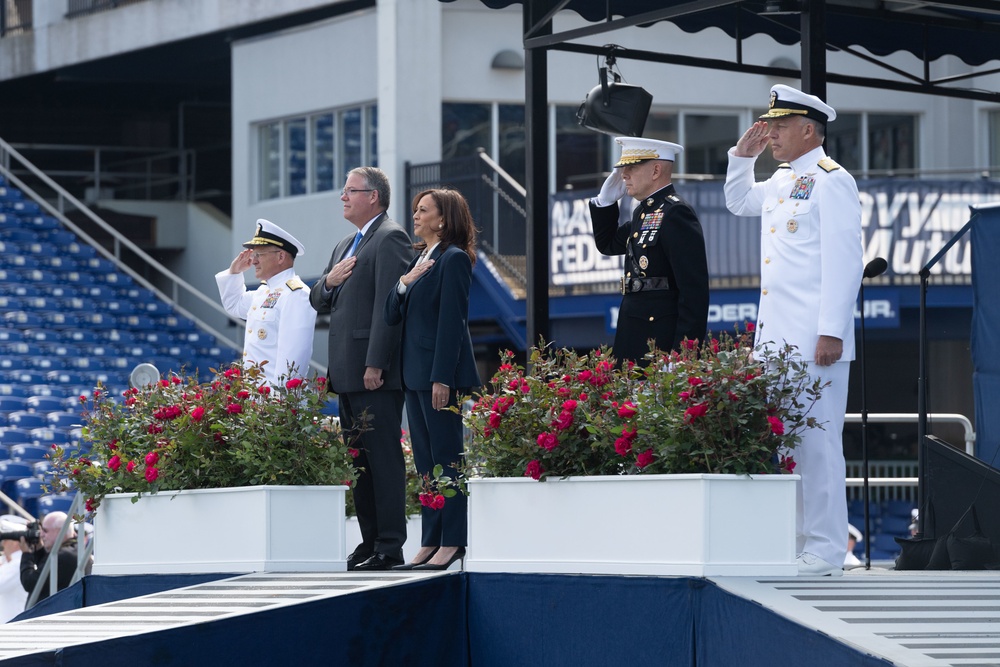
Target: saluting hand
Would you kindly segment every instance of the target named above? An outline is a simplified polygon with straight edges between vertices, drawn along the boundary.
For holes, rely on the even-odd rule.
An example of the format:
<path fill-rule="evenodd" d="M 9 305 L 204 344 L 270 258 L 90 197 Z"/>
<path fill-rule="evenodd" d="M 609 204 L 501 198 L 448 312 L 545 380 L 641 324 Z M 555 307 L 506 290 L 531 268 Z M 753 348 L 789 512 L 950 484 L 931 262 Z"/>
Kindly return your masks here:
<path fill-rule="evenodd" d="M 232 274 L 239 274 L 251 268 L 252 264 L 252 250 L 246 249 L 239 253 L 232 262 L 229 268 L 229 272 Z"/>
<path fill-rule="evenodd" d="M 736 157 L 757 157 L 767 146 L 770 141 L 770 132 L 766 121 L 758 120 L 742 136 L 737 143 L 734 153 Z"/>

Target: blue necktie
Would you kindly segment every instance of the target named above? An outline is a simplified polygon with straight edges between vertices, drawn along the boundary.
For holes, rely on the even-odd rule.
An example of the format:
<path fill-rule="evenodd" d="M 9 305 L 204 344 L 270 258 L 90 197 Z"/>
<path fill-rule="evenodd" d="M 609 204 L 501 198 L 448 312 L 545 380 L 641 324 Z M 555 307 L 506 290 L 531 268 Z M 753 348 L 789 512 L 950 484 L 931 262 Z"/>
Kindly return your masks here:
<path fill-rule="evenodd" d="M 357 248 L 359 243 L 363 236 L 362 232 L 358 231 L 356 235 L 353 243 L 350 249 L 344 257 L 347 258 L 353 256 Z"/>

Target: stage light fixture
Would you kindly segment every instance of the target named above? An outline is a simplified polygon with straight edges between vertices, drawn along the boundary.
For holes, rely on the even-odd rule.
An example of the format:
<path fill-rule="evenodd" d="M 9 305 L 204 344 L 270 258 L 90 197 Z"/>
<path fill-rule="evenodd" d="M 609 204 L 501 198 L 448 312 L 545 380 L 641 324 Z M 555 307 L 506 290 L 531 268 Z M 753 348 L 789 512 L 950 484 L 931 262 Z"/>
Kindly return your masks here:
<path fill-rule="evenodd" d="M 598 69 L 600 84 L 590 91 L 579 108 L 577 115 L 580 125 L 589 129 L 614 136 L 641 136 L 645 125 L 653 96 L 640 87 L 621 83 L 621 75 L 613 70 L 615 63 L 614 49 L 619 47 L 611 46 L 612 50 L 606 57 L 605 66 Z M 609 72 L 613 80 L 608 81 Z"/>

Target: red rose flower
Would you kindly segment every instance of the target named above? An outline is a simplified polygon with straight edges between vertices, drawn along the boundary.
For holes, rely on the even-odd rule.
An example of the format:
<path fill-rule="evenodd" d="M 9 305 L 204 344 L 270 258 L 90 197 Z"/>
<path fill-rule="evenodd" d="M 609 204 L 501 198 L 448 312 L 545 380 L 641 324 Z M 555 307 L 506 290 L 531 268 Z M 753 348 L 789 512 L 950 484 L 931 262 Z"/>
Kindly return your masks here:
<path fill-rule="evenodd" d="M 237 393 L 237 398 L 243 400 L 247 399 L 250 395 L 249 391 L 245 390 L 242 390 Z"/>
<path fill-rule="evenodd" d="M 95 509 L 95 501 L 92 497 L 85 500 L 85 511 L 89 512 L 93 512 Z"/>
<path fill-rule="evenodd" d="M 628 455 L 632 449 L 631 440 L 625 437 L 620 437 L 615 440 L 614 446 L 616 453 L 623 457 Z"/>
<path fill-rule="evenodd" d="M 226 409 L 227 413 L 232 414 L 240 414 L 243 410 L 241 405 L 234 403 L 230 403 L 232 404 L 227 405 Z"/>
<path fill-rule="evenodd" d="M 136 463 L 134 461 L 130 461 L 126 464 L 126 468 L 127 472 L 132 473 L 136 467 Z"/>
<path fill-rule="evenodd" d="M 654 457 L 652 449 L 648 449 L 637 456 L 636 465 L 640 469 L 645 467 L 652 463 L 654 459 Z"/>
<path fill-rule="evenodd" d="M 190 416 L 192 420 L 196 422 L 200 422 L 203 418 L 205 413 L 205 409 L 201 406 L 197 406 L 191 410 Z"/>
<path fill-rule="evenodd" d="M 705 415 L 708 409 L 708 405 L 704 403 L 692 405 L 684 411 L 684 422 L 689 423 Z"/>
<path fill-rule="evenodd" d="M 118 471 L 122 463 L 121 459 L 118 455 L 114 455 L 109 459 L 107 463 L 107 467 L 116 473 Z"/>
<path fill-rule="evenodd" d="M 257 392 L 262 395 L 269 395 L 271 392 L 271 388 L 269 384 L 264 384 L 257 388 Z"/>
<path fill-rule="evenodd" d="M 499 428 L 501 421 L 501 415 L 495 412 L 491 412 L 488 417 L 488 422 L 489 426 L 493 429 Z"/>
<path fill-rule="evenodd" d="M 745 328 L 747 332 L 752 333 L 755 331 L 756 326 L 754 322 L 746 322 Z"/>
<path fill-rule="evenodd" d="M 145 462 L 147 466 L 155 466 L 159 459 L 159 455 L 156 451 L 152 451 L 147 453 L 145 457 Z"/>
<path fill-rule="evenodd" d="M 147 482 L 151 483 L 155 481 L 158 477 L 159 473 L 156 467 L 148 467 L 145 472 L 145 478 Z"/>
<path fill-rule="evenodd" d="M 784 423 L 777 417 L 772 416 L 768 416 L 767 420 L 770 426 L 771 431 L 776 435 L 783 435 L 785 431 Z"/>
<path fill-rule="evenodd" d="M 618 410 L 618 416 L 623 419 L 627 419 L 632 417 L 637 414 L 636 406 L 632 402 L 628 401 L 620 406 Z"/>
<path fill-rule="evenodd" d="M 446 500 L 444 496 L 440 494 L 437 494 L 432 497 L 430 508 L 434 510 L 439 510 L 443 508 L 445 504 Z"/>
<path fill-rule="evenodd" d="M 537 460 L 532 460 L 527 465 L 523 476 L 534 478 L 532 479 L 538 480 L 544 471 L 539 461 Z"/>
<path fill-rule="evenodd" d="M 354 448 L 348 448 L 348 452 L 351 457 L 353 458 L 357 458 L 359 454 L 360 453 L 358 449 Z"/>
<path fill-rule="evenodd" d="M 551 451 L 558 446 L 558 437 L 553 433 L 546 432 L 541 434 L 537 437 L 537 444 L 542 448 Z"/>
<path fill-rule="evenodd" d="M 224 371 L 223 375 L 228 378 L 236 377 L 240 377 L 240 368 L 231 368 Z"/>
<path fill-rule="evenodd" d="M 551 425 L 557 430 L 562 431 L 568 429 L 573 423 L 573 412 L 563 410 L 554 420 Z"/>
<path fill-rule="evenodd" d="M 297 377 L 289 379 L 285 384 L 287 390 L 291 390 L 299 387 L 303 384 L 303 380 Z"/>
<path fill-rule="evenodd" d="M 696 376 L 694 377 L 688 377 L 688 384 L 693 387 L 699 386 L 705 383 L 702 378 Z"/>

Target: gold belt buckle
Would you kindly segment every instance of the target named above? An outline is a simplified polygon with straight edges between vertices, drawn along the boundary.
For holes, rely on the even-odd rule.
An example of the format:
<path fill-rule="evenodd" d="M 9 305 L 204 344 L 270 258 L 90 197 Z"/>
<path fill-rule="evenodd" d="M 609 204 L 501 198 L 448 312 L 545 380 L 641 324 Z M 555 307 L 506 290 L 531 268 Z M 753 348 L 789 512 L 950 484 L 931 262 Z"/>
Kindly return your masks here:
<path fill-rule="evenodd" d="M 625 295 L 626 293 L 626 279 L 623 275 L 620 279 L 620 289 L 621 295 Z"/>

